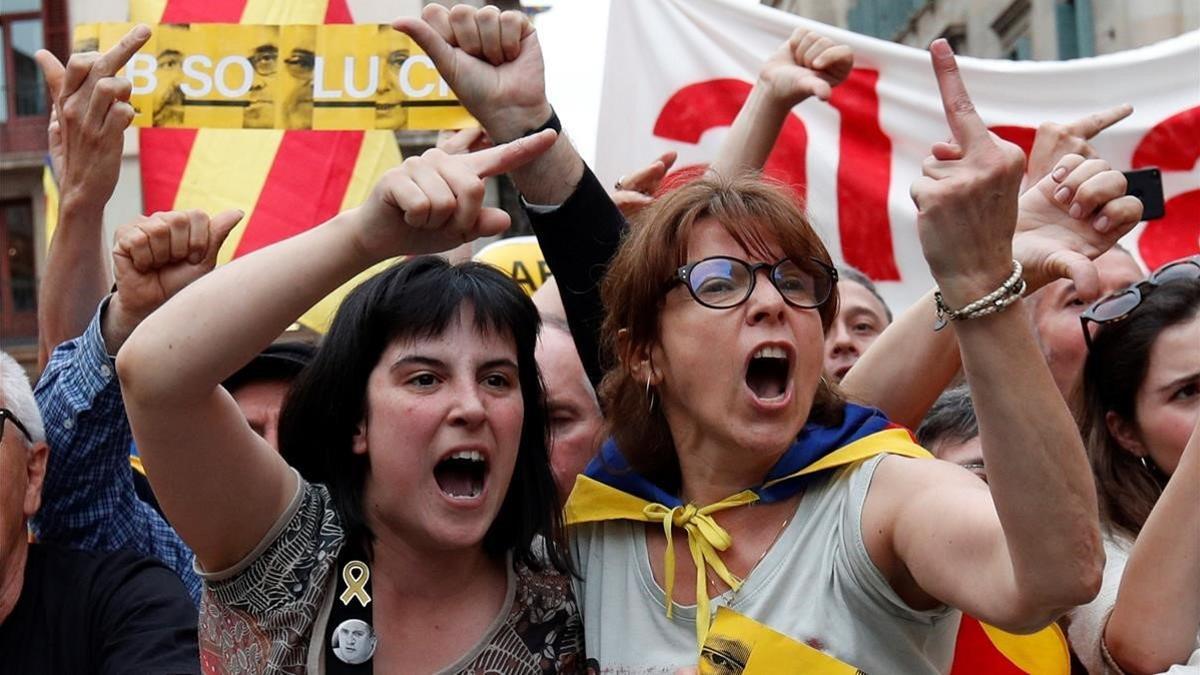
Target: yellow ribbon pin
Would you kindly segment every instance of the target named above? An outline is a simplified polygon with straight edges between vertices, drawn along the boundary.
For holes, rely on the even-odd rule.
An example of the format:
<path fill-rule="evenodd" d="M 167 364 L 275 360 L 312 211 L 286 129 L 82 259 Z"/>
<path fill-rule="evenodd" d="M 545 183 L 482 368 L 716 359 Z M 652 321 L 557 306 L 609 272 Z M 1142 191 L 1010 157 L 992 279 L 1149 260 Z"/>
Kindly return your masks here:
<path fill-rule="evenodd" d="M 342 572 L 343 580 L 348 588 L 338 597 L 344 605 L 348 605 L 352 599 L 357 599 L 364 608 L 370 604 L 371 598 L 365 588 L 370 576 L 370 569 L 365 563 L 355 560 L 347 563 L 344 567 Z"/>

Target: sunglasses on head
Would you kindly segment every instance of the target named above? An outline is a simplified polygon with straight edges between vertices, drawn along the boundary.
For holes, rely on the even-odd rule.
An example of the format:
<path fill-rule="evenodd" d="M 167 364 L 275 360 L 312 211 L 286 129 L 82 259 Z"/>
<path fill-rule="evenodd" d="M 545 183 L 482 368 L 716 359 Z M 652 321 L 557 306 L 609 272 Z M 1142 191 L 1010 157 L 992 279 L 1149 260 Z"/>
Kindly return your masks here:
<path fill-rule="evenodd" d="M 1087 347 L 1091 349 L 1094 337 L 1090 324 L 1101 325 L 1118 322 L 1127 318 L 1141 303 L 1150 290 L 1170 281 L 1181 279 L 1200 280 L 1200 254 L 1169 263 L 1160 268 L 1146 279 L 1133 284 L 1094 303 L 1080 316 L 1081 325 Z"/>
<path fill-rule="evenodd" d="M 715 309 L 727 309 L 742 304 L 752 295 L 756 284 L 758 270 L 766 269 L 770 280 L 787 304 L 799 308 L 809 309 L 819 307 L 828 300 L 837 281 L 837 270 L 815 257 L 803 262 L 812 264 L 802 266 L 792 259 L 786 258 L 775 263 L 751 263 L 729 256 L 713 256 L 679 267 L 672 282 L 685 284 L 695 301 L 704 306 Z"/>

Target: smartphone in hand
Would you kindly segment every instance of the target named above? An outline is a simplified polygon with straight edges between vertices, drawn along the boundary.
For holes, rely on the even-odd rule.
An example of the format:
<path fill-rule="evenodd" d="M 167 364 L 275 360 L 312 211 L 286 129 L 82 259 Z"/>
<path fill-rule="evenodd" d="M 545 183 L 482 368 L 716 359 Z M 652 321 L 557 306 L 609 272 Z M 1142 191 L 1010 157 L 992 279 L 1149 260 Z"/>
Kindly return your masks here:
<path fill-rule="evenodd" d="M 1126 194 L 1137 197 L 1143 204 L 1142 220 L 1151 220 L 1161 218 L 1165 215 L 1165 210 L 1161 171 L 1157 168 L 1148 168 L 1144 169 L 1123 172 L 1127 180 L 1127 187 Z"/>

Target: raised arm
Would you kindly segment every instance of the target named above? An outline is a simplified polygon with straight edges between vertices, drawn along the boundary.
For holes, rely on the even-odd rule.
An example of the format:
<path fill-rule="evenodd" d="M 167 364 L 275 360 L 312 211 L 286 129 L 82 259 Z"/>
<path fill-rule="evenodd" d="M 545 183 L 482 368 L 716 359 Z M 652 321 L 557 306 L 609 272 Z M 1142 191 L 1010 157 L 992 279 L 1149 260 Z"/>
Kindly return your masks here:
<path fill-rule="evenodd" d="M 99 307 L 84 334 L 57 347 L 36 390 L 37 401 L 47 420 L 47 439 L 53 449 L 43 490 L 44 503 L 31 524 L 41 540 L 71 547 L 103 551 L 130 549 L 155 557 L 177 572 L 198 604 L 201 585 L 192 568 L 193 553 L 153 507 L 138 498 L 132 479 L 129 458 L 131 435 L 113 358 L 136 325 L 176 292 L 215 267 L 217 252 L 236 221 L 233 217 L 215 221 L 180 213 L 156 214 L 138 223 L 125 225 L 117 230 L 117 291 Z"/>
<path fill-rule="evenodd" d="M 105 54 L 83 53 L 72 55 L 65 68 L 52 53 L 42 49 L 34 56 L 42 70 L 54 104 L 49 131 L 52 163 L 61 191 L 59 221 L 50 245 L 38 303 L 39 361 L 43 366 L 56 346 L 83 333 L 98 303 L 109 293 L 111 278 L 103 232 L 103 211 L 116 186 L 120 168 L 124 132 L 135 114 L 130 102 L 131 82 L 115 75 L 151 35 L 145 26 L 136 26 Z"/>
<path fill-rule="evenodd" d="M 295 478 L 277 452 L 253 432 L 220 382 L 241 367 L 313 304 L 365 268 L 396 255 L 439 252 L 482 235 L 498 234 L 511 223 L 504 211 L 482 208 L 483 177 L 506 171 L 544 152 L 555 140 L 555 133 L 547 132 L 468 155 L 451 156 L 434 149 L 386 173 L 364 204 L 306 232 L 229 263 L 183 290 L 142 323 L 119 352 L 118 367 L 131 425 L 161 507 L 207 571 L 223 570 L 242 559 L 274 524 L 296 492 Z"/>
<path fill-rule="evenodd" d="M 740 111 L 710 170 L 723 175 L 729 175 L 748 170 L 759 170 L 763 167 L 792 108 L 811 96 L 827 101 L 832 93 L 832 88 L 845 80 L 852 70 L 854 57 L 851 48 L 804 28 L 797 28 L 764 64 L 747 100 Z"/>
<path fill-rule="evenodd" d="M 1059 278 L 1071 278 L 1083 299 L 1094 298 L 1100 291 L 1099 275 L 1092 261 L 1108 250 L 1140 221 L 1141 203 L 1134 197 L 1125 195 L 1126 178 L 1104 161 L 1073 154 L 1059 158 L 1056 167 L 1020 196 L 1016 230 L 1012 243 L 1013 256 L 1023 264 L 1028 294 Z M 893 421 L 915 429 L 931 405 L 959 371 L 961 364 L 956 333 L 953 324 L 938 333 L 932 330 L 935 320 L 932 290 L 900 315 L 880 336 L 850 370 L 840 385 L 853 399 L 882 409 Z M 948 144 L 934 145 L 934 161 L 950 161 L 961 157 L 961 148 Z M 1056 197 L 1065 188 L 1065 198 Z"/>
<path fill-rule="evenodd" d="M 1121 579 L 1116 601 L 1104 632 L 1104 641 L 1113 660 L 1125 671 L 1131 673 L 1159 673 L 1186 662 L 1196 647 L 1196 639 L 1200 629 L 1200 575 L 1200 424 L 1199 418 L 1180 461 L 1133 545 Z"/>
<path fill-rule="evenodd" d="M 530 207 L 529 215 L 545 259 L 555 275 L 576 348 L 592 383 L 599 384 L 605 359 L 599 347 L 599 327 L 604 314 L 598 287 L 625 229 L 625 219 L 564 134 L 547 153 L 510 174 Z M 432 3 L 424 8 L 421 19 L 403 17 L 393 25 L 413 38 L 427 53 L 467 110 L 475 116 L 495 141 L 507 141 L 547 123 L 552 111 L 545 94 L 542 56 L 537 36 L 526 16 L 518 12 L 500 12 L 492 6 L 477 9 L 463 4 L 448 9 Z"/>
<path fill-rule="evenodd" d="M 876 560 L 894 555 L 895 565 L 887 566 L 901 595 L 924 605 L 921 596 L 948 604 L 1002 629 L 1021 632 L 1042 628 L 1071 607 L 1087 601 L 1098 591 L 1103 563 L 1095 491 L 1079 433 L 1036 345 L 1029 320 L 1017 304 L 992 315 L 955 322 L 965 371 L 978 417 L 982 449 L 989 471 L 988 487 L 960 468 L 937 462 L 891 458 L 880 466 L 863 516 L 891 535 L 886 547 L 872 534 Z M 930 48 L 948 122 L 960 150 L 958 158 L 931 158 L 910 190 L 918 209 L 918 232 L 927 262 L 948 307 L 958 309 L 994 290 L 1009 275 L 1023 161 L 1019 148 L 990 136 L 962 84 L 950 45 L 939 39 Z"/>

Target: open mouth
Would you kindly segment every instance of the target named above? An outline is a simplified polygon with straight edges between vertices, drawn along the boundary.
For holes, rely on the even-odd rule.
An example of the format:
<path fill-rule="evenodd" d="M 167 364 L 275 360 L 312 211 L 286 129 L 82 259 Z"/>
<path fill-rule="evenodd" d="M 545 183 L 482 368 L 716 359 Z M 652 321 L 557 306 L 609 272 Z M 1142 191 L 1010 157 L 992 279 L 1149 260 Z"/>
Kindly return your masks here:
<path fill-rule="evenodd" d="M 747 385 L 756 397 L 763 400 L 769 400 L 783 397 L 787 392 L 790 368 L 790 360 L 786 351 L 782 347 L 769 346 L 761 348 L 753 354 L 746 368 L 745 380 Z"/>
<path fill-rule="evenodd" d="M 459 451 L 449 455 L 437 463 L 434 469 L 434 476 L 439 488 L 444 494 L 453 499 L 473 499 L 481 494 L 485 486 L 487 474 L 487 461 L 479 451 Z"/>

